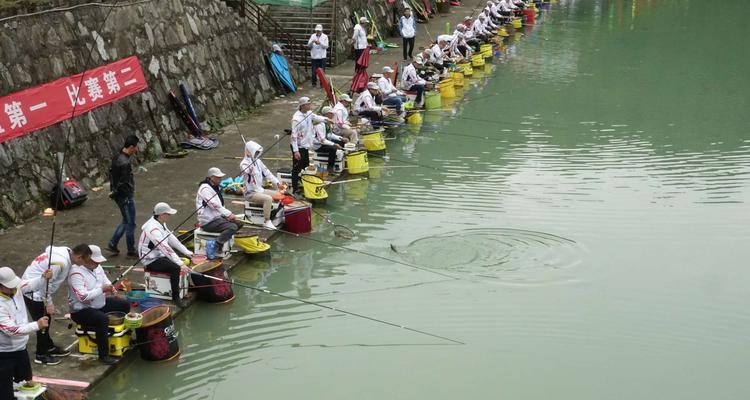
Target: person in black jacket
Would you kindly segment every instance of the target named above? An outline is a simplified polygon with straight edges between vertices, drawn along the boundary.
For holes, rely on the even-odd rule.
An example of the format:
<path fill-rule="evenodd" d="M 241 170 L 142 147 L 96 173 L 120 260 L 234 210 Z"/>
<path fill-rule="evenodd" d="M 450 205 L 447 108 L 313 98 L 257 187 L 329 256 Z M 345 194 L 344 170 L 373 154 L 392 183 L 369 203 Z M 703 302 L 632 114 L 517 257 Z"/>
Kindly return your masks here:
<path fill-rule="evenodd" d="M 134 199 L 134 192 L 135 186 L 130 159 L 138 150 L 138 137 L 134 135 L 129 135 L 125 140 L 124 145 L 120 153 L 112 159 L 110 170 L 110 198 L 115 201 L 119 208 L 122 216 L 122 221 L 116 228 L 112 237 L 108 244 L 107 249 L 116 255 L 119 254 L 118 244 L 123 234 L 126 236 L 127 254 L 130 257 L 139 257 L 135 247 L 135 240 L 134 236 L 135 232 L 136 209 Z"/>

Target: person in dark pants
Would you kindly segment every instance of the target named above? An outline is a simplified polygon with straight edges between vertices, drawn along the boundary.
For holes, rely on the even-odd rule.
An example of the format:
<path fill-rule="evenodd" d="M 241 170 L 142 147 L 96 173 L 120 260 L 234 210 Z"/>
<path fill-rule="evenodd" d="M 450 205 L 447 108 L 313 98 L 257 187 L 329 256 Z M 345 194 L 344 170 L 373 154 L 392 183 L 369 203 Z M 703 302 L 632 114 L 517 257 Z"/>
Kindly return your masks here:
<path fill-rule="evenodd" d="M 314 115 L 311 110 L 311 103 L 309 97 L 300 97 L 298 104 L 298 109 L 293 116 L 292 121 L 290 143 L 293 156 L 293 163 L 291 175 L 292 187 L 293 193 L 300 193 L 299 182 L 300 178 L 300 174 L 309 164 L 309 149 L 313 144 L 314 133 L 313 128 L 313 121 Z"/>
<path fill-rule="evenodd" d="M 315 87 L 317 83 L 317 76 L 316 72 L 319 68 L 325 71 L 327 50 L 329 43 L 328 37 L 322 32 L 323 28 L 321 24 L 315 25 L 315 32 L 309 39 L 307 45 L 310 49 L 311 61 L 311 68 L 312 72 L 311 81 L 312 87 Z"/>
<path fill-rule="evenodd" d="M 224 244 L 229 241 L 236 232 L 242 228 L 242 222 L 238 221 L 236 215 L 224 207 L 224 199 L 219 184 L 221 180 L 225 175 L 219 168 L 213 167 L 208 170 L 206 179 L 199 186 L 195 201 L 197 213 L 198 222 L 202 230 L 206 232 L 219 233 L 219 237 L 215 240 L 207 240 L 205 246 L 207 259 L 212 260 L 216 258 L 216 253 L 218 249 L 223 249 Z"/>
<path fill-rule="evenodd" d="M 167 203 L 162 202 L 155 204 L 153 215 L 142 227 L 142 231 L 139 241 L 140 256 L 147 272 L 161 272 L 170 274 L 171 294 L 172 300 L 178 307 L 183 308 L 188 305 L 180 296 L 179 280 L 181 273 L 189 274 L 190 270 L 176 253 L 175 249 L 188 257 L 192 257 L 193 253 L 185 247 L 167 227 L 166 223 L 171 215 L 176 214 L 177 210 L 173 209 Z"/>
<path fill-rule="evenodd" d="M 81 326 L 84 331 L 94 330 L 98 351 L 99 362 L 109 365 L 116 363 L 116 359 L 109 356 L 108 319 L 106 312 L 119 312 L 128 313 L 130 309 L 130 304 L 127 300 L 116 297 L 117 291 L 99 264 L 107 260 L 102 256 L 99 246 L 90 245 L 91 255 L 80 264 L 73 265 L 68 279 L 69 291 L 68 297 L 71 319 Z"/>
<path fill-rule="evenodd" d="M 368 22 L 367 18 L 363 16 L 359 21 L 360 23 L 354 26 L 352 38 L 350 39 L 353 44 L 354 50 L 354 57 L 355 63 L 359 59 L 361 55 L 368 47 L 367 30 Z"/>
<path fill-rule="evenodd" d="M 86 258 L 92 254 L 88 245 L 80 244 L 72 249 L 62 246 L 49 246 L 28 265 L 21 279 L 28 281 L 39 277 L 50 271 L 52 276 L 48 284 L 40 289 L 25 293 L 23 299 L 33 320 L 37 320 L 44 316 L 51 316 L 57 311 L 53 301 L 53 296 L 62 284 L 66 281 L 73 264 L 82 264 Z M 34 362 L 38 364 L 55 365 L 60 363 L 59 358 L 67 356 L 71 353 L 55 345 L 50 336 L 49 329 L 43 329 L 36 332 L 36 350 Z"/>
<path fill-rule="evenodd" d="M 411 9 L 407 7 L 404 10 L 404 14 L 399 21 L 399 33 L 403 40 L 403 60 L 408 60 L 413 58 L 413 51 L 416 33 L 416 21 L 412 14 Z"/>
<path fill-rule="evenodd" d="M 112 159 L 110 170 L 110 197 L 118 206 L 122 216 L 122 221 L 116 228 L 114 233 L 106 248 L 115 255 L 119 254 L 118 244 L 122 236 L 125 235 L 127 247 L 127 255 L 130 257 L 137 257 L 134 234 L 135 230 L 136 209 L 134 199 L 134 192 L 135 184 L 130 159 L 138 150 L 137 146 L 139 141 L 138 137 L 134 135 L 129 135 L 126 139 L 123 147 L 120 153 Z"/>
<path fill-rule="evenodd" d="M 29 333 L 48 327 L 49 317 L 45 315 L 34 322 L 29 322 L 22 293 L 43 289 L 47 280 L 52 277 L 52 271 L 48 270 L 41 276 L 29 281 L 19 279 L 10 267 L 0 267 L 0 399 L 14 399 L 13 383 L 31 380 L 32 376 L 31 365 L 26 347 Z"/>

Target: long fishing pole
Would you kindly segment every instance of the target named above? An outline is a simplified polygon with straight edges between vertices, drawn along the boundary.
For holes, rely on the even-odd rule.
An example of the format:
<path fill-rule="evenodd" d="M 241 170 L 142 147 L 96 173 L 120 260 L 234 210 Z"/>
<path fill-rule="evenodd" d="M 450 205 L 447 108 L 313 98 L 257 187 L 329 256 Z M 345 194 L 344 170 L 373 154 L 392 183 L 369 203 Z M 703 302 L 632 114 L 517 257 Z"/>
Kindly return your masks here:
<path fill-rule="evenodd" d="M 350 251 L 371 257 L 397 264 L 424 271 L 433 274 L 438 275 L 456 280 L 459 280 L 460 278 L 447 274 L 435 271 L 428 268 L 382 256 L 372 253 L 337 244 L 330 242 L 313 238 L 281 229 L 277 228 L 273 230 L 288 235 L 326 245 L 332 247 Z M 247 224 L 252 224 L 251 222 L 244 219 L 240 221 Z M 268 228 L 262 228 L 269 230 Z"/>
<path fill-rule="evenodd" d="M 191 274 L 197 275 L 217 281 L 226 283 L 261 292 L 267 294 L 283 298 L 326 309 L 348 315 L 399 328 L 423 335 L 451 342 L 455 344 L 464 345 L 467 343 L 458 340 L 416 329 L 390 322 L 376 318 L 353 312 L 333 307 L 320 303 L 302 299 L 295 297 L 286 295 L 244 283 L 238 282 L 231 279 L 225 279 L 204 274 L 191 270 Z"/>
<path fill-rule="evenodd" d="M 71 123 L 65 137 L 62 155 L 59 159 L 59 166 L 56 185 L 56 195 L 53 202 L 53 214 L 48 259 L 48 272 L 52 267 L 52 257 L 56 228 L 57 215 L 63 195 L 62 184 L 64 166 L 68 148 L 69 138 L 73 130 L 73 124 Z M 84 64 L 84 70 L 81 74 L 75 93 L 70 118 L 74 118 L 79 104 L 79 93 L 85 77 L 86 72 L 93 58 L 93 53 L 97 46 L 91 46 L 86 62 Z M 117 0 L 105 16 L 96 32 L 101 32 L 107 20 L 119 2 L 121 0 Z M 47 279 L 45 285 L 45 293 L 43 302 L 44 312 L 48 315 L 47 311 L 49 292 L 49 279 Z M 48 328 L 43 328 L 42 332 L 46 335 Z"/>

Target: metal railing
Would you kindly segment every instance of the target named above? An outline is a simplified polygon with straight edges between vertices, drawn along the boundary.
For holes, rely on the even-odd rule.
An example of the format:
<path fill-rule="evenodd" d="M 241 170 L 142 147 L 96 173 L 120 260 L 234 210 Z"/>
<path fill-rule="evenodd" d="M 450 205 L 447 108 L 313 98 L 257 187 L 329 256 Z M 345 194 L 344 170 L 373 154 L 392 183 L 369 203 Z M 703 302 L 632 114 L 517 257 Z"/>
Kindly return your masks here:
<path fill-rule="evenodd" d="M 270 40 L 282 44 L 288 57 L 289 61 L 303 59 L 306 49 L 297 41 L 259 5 L 251 0 L 243 0 L 239 3 L 241 15 L 251 21 L 257 29 L 260 32 Z M 304 63 L 297 63 L 307 74 L 309 67 Z"/>

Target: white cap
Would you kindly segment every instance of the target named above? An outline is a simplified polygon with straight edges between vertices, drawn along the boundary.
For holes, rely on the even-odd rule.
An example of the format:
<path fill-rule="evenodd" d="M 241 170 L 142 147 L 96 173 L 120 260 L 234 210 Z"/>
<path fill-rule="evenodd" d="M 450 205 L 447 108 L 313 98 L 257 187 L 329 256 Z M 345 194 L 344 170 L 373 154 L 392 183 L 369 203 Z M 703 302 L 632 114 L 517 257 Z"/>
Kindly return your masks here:
<path fill-rule="evenodd" d="M 351 97 L 347 94 L 343 94 L 338 97 L 339 102 L 340 101 L 344 101 L 349 102 L 351 103 L 352 101 Z"/>
<path fill-rule="evenodd" d="M 322 31 L 323 29 L 322 25 L 321 24 L 317 24 L 314 29 L 314 31 Z"/>
<path fill-rule="evenodd" d="M 155 205 L 154 210 L 154 215 L 168 214 L 172 215 L 177 213 L 177 210 L 176 210 L 172 208 L 168 204 L 164 202 L 160 202 Z"/>
<path fill-rule="evenodd" d="M 379 89 L 379 87 L 377 83 L 373 82 L 368 82 L 367 87 L 369 89 Z"/>
<path fill-rule="evenodd" d="M 470 16 L 466 16 L 464 19 L 464 21 L 467 21 L 472 19 L 472 17 Z"/>
<path fill-rule="evenodd" d="M 413 62 L 416 62 L 418 64 L 422 64 L 424 63 L 421 57 L 415 57 L 413 60 Z"/>
<path fill-rule="evenodd" d="M 298 102 L 299 107 L 300 106 L 308 104 L 312 103 L 311 102 L 309 97 L 301 97 Z"/>
<path fill-rule="evenodd" d="M 222 172 L 219 168 L 215 167 L 213 167 L 209 169 L 206 176 L 209 177 L 222 177 L 226 176 L 226 174 Z"/>
<path fill-rule="evenodd" d="M 386 66 L 383 68 L 383 72 L 386 73 L 390 73 L 394 72 L 393 68 L 390 67 L 390 66 Z"/>
<path fill-rule="evenodd" d="M 367 18 L 363 16 L 364 17 L 360 17 L 359 21 L 361 22 L 359 23 L 368 22 Z"/>
<path fill-rule="evenodd" d="M 273 51 L 282 51 L 281 46 L 277 44 L 273 44 L 272 47 Z"/>
<path fill-rule="evenodd" d="M 321 111 L 322 114 L 326 114 L 331 113 L 333 112 L 333 108 L 329 106 L 324 106 Z"/>
<path fill-rule="evenodd" d="M 0 270 L 0 285 L 2 285 L 9 289 L 13 289 L 19 286 L 21 282 L 21 279 L 17 277 L 13 270 L 8 267 L 2 267 Z"/>
<path fill-rule="evenodd" d="M 91 257 L 91 260 L 99 264 L 99 263 L 106 262 L 107 260 L 102 254 L 101 249 L 99 246 L 93 245 L 89 245 L 89 247 L 92 253 L 90 259 Z"/>
<path fill-rule="evenodd" d="M 374 78 L 378 79 L 382 77 L 383 77 L 383 75 L 379 73 L 375 73 L 374 75 L 373 73 L 371 77 Z"/>

